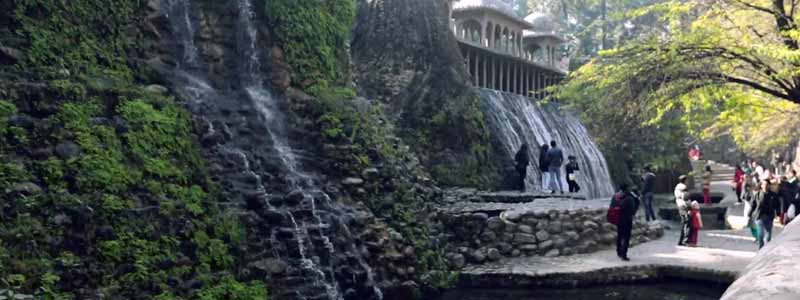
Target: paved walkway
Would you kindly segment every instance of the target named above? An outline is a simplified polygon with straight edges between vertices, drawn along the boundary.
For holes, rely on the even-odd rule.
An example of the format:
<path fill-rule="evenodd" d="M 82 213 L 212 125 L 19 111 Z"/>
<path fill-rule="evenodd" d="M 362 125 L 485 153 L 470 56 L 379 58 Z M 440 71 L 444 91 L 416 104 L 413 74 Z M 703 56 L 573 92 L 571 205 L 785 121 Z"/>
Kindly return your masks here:
<path fill-rule="evenodd" d="M 748 229 L 718 230 L 701 230 L 699 240 L 699 248 L 677 246 L 679 232 L 677 223 L 667 223 L 669 229 L 662 238 L 632 247 L 629 252 L 630 262 L 625 262 L 618 259 L 614 248 L 593 253 L 562 257 L 525 257 L 511 258 L 478 266 L 470 266 L 462 271 L 467 275 L 491 274 L 500 275 L 517 275 L 536 277 L 557 274 L 583 273 L 621 267 L 644 266 L 654 265 L 659 266 L 676 266 L 732 274 L 739 274 L 757 253 L 757 246 Z M 736 200 L 735 195 L 729 184 L 729 179 L 724 176 L 714 177 L 711 187 L 712 191 L 726 194 L 723 203 L 735 204 Z M 776 228 L 775 236 L 780 232 L 780 228 Z M 724 164 L 718 167 L 725 169 Z"/>

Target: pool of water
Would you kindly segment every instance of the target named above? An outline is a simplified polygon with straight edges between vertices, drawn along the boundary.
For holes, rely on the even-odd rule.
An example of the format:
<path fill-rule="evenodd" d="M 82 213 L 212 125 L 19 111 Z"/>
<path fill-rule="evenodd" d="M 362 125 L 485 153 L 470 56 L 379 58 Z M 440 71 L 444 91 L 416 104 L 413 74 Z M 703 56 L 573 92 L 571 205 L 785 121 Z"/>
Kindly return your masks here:
<path fill-rule="evenodd" d="M 523 289 L 460 289 L 447 292 L 438 300 L 559 300 L 563 299 L 574 300 L 716 300 L 720 298 L 726 289 L 726 285 L 686 282 L 662 282 L 654 283 L 617 284 L 604 286 L 598 286 L 564 289 L 541 288 Z"/>

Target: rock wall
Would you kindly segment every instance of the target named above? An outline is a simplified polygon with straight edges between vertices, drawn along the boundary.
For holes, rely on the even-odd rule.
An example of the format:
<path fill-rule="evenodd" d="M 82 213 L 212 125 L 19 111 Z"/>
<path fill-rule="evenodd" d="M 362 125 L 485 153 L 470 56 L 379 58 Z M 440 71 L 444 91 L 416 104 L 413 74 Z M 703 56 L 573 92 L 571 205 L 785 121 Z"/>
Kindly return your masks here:
<path fill-rule="evenodd" d="M 784 228 L 783 232 L 760 250 L 758 254 L 750 263 L 736 281 L 730 286 L 721 299 L 729 300 L 772 299 L 779 300 L 800 299 L 800 265 L 797 260 L 797 253 L 800 253 L 800 222 L 795 220 Z"/>
<path fill-rule="evenodd" d="M 496 261 L 504 257 L 533 256 L 566 256 L 581 253 L 589 253 L 613 247 L 616 239 L 616 226 L 606 221 L 606 209 L 583 208 L 574 210 L 509 210 L 498 213 L 474 212 L 458 214 L 443 214 L 438 217 L 444 229 L 442 237 L 447 240 L 447 256 L 454 268 L 461 268 L 468 264 L 479 264 L 490 261 Z M 646 223 L 641 220 L 635 220 L 631 245 L 649 241 L 663 236 L 664 230 L 660 225 Z"/>

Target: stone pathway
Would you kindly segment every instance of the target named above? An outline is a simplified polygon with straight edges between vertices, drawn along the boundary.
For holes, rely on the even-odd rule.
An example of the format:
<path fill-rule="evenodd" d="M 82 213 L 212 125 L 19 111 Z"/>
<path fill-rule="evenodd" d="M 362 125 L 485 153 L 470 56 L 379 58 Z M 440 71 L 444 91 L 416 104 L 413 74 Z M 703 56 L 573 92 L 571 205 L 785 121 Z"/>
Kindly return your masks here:
<path fill-rule="evenodd" d="M 533 279 L 547 277 L 552 275 L 597 273 L 604 277 L 604 271 L 619 268 L 635 268 L 641 266 L 668 266 L 707 271 L 726 275 L 729 280 L 743 270 L 757 252 L 757 247 L 748 229 L 718 230 L 701 230 L 699 240 L 699 248 L 677 246 L 678 234 L 678 223 L 665 223 L 672 230 L 667 230 L 662 238 L 632 247 L 629 252 L 630 262 L 625 262 L 618 259 L 614 248 L 588 254 L 557 257 L 526 257 L 506 258 L 496 262 L 475 266 L 468 266 L 462 272 L 466 277 L 507 275 L 508 278 L 521 276 Z M 530 204 L 515 204 L 519 210 L 538 209 L 567 209 L 578 207 L 598 207 L 607 205 L 607 201 L 599 200 L 580 201 L 561 199 L 540 199 Z M 725 175 L 715 177 L 711 186 L 712 192 L 724 193 L 725 197 L 722 204 L 736 205 L 735 194 L 729 184 L 730 179 Z M 493 205 L 497 208 L 509 208 L 511 204 L 493 204 L 481 203 L 483 210 Z M 479 205 L 465 204 L 458 208 L 463 210 L 480 209 Z M 720 169 L 728 171 L 725 165 L 716 165 Z M 782 230 L 776 227 L 775 236 Z"/>
<path fill-rule="evenodd" d="M 464 268 L 462 272 L 470 275 L 485 274 L 500 274 L 538 276 L 553 274 L 588 272 L 620 267 L 651 265 L 670 265 L 711 270 L 716 271 L 736 273 L 742 270 L 755 255 L 757 248 L 748 230 L 725 230 L 703 231 L 699 238 L 700 246 L 696 248 L 677 246 L 678 234 L 677 230 L 670 230 L 660 239 L 632 247 L 629 252 L 631 261 L 625 262 L 616 257 L 615 249 L 609 249 L 589 254 L 560 257 L 522 257 L 505 259 L 498 262 Z"/>

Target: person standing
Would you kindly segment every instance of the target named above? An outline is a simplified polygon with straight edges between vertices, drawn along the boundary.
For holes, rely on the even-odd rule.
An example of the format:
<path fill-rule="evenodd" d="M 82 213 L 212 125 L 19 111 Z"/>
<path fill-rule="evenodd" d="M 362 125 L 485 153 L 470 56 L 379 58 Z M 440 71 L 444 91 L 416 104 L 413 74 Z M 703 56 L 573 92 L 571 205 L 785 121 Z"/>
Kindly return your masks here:
<path fill-rule="evenodd" d="M 744 194 L 743 198 L 744 202 L 744 215 L 747 219 L 747 226 L 750 230 L 751 234 L 756 241 L 758 237 L 758 228 L 754 218 L 753 219 L 752 214 L 755 208 L 755 195 L 760 189 L 760 184 L 754 184 L 750 176 L 745 176 L 747 177 L 746 182 L 744 186 Z M 751 175 L 755 177 L 755 174 Z"/>
<path fill-rule="evenodd" d="M 797 173 L 794 169 L 791 169 L 787 172 L 788 176 L 786 181 L 787 187 L 787 193 L 784 197 L 786 202 L 787 207 L 785 224 L 791 223 L 792 219 L 796 218 L 798 212 L 798 208 L 800 208 L 800 182 L 798 182 Z"/>
<path fill-rule="evenodd" d="M 643 171 L 642 182 L 643 182 L 642 191 L 644 206 L 645 217 L 647 222 L 654 221 L 656 220 L 655 211 L 654 213 L 653 204 L 654 192 L 656 177 L 652 170 L 652 167 L 648 165 L 644 167 Z"/>
<path fill-rule="evenodd" d="M 561 181 L 561 168 L 564 159 L 563 152 L 557 145 L 554 140 L 550 142 L 550 148 L 547 153 L 547 161 L 550 177 L 550 182 L 549 182 L 552 193 L 555 193 L 557 188 L 559 192 L 563 194 L 563 189 Z"/>
<path fill-rule="evenodd" d="M 687 243 L 690 247 L 696 247 L 698 242 L 699 230 L 703 227 L 702 220 L 702 216 L 701 216 L 699 203 L 696 201 L 692 201 L 690 207 L 690 232 L 689 237 Z"/>
<path fill-rule="evenodd" d="M 579 166 L 576 160 L 575 156 L 570 155 L 568 158 L 568 162 L 565 167 L 566 173 L 566 179 L 570 193 L 576 193 L 580 191 L 580 187 L 577 182 L 577 177 L 579 169 Z"/>
<path fill-rule="evenodd" d="M 733 182 L 734 180 L 734 185 L 737 198 L 737 200 L 740 204 L 742 201 L 742 186 L 744 182 L 745 173 L 741 166 L 737 165 L 735 170 L 734 177 Z"/>
<path fill-rule="evenodd" d="M 703 192 L 704 204 L 708 205 L 712 204 L 710 196 L 710 189 L 712 173 L 710 165 L 706 165 L 705 170 L 703 174 Z"/>
<path fill-rule="evenodd" d="M 679 246 L 683 246 L 686 242 L 686 238 L 688 238 L 690 226 L 690 221 L 687 202 L 688 198 L 688 186 L 686 185 L 687 177 L 686 175 L 681 175 L 678 180 L 679 182 L 676 186 L 674 192 L 675 200 L 678 212 L 681 219 L 681 232 L 678 243 Z"/>
<path fill-rule="evenodd" d="M 624 183 L 620 185 L 619 191 L 614 196 L 609 207 L 610 209 L 615 208 L 619 208 L 619 221 L 617 225 L 617 232 L 616 247 L 618 257 L 624 261 L 630 261 L 627 254 L 629 249 L 634 217 L 639 206 L 639 201 L 635 195 L 630 192 L 628 185 Z"/>
<path fill-rule="evenodd" d="M 549 145 L 545 143 L 541 145 L 539 155 L 539 168 L 541 173 L 542 189 L 546 191 L 549 187 L 549 168 L 547 158 L 547 154 L 549 150 Z"/>
<path fill-rule="evenodd" d="M 764 245 L 771 240 L 773 224 L 775 218 L 780 212 L 780 202 L 778 194 L 771 188 L 769 180 L 763 179 L 761 182 L 760 190 L 754 194 L 755 209 L 753 209 L 752 216 L 756 223 L 758 231 L 757 241 L 759 249 L 763 248 Z"/>
<path fill-rule="evenodd" d="M 515 161 L 516 163 L 515 168 L 518 174 L 517 183 L 517 189 L 521 192 L 525 192 L 525 181 L 527 173 L 527 169 L 529 164 L 529 147 L 527 143 L 523 143 L 518 151 L 515 156 Z"/>

